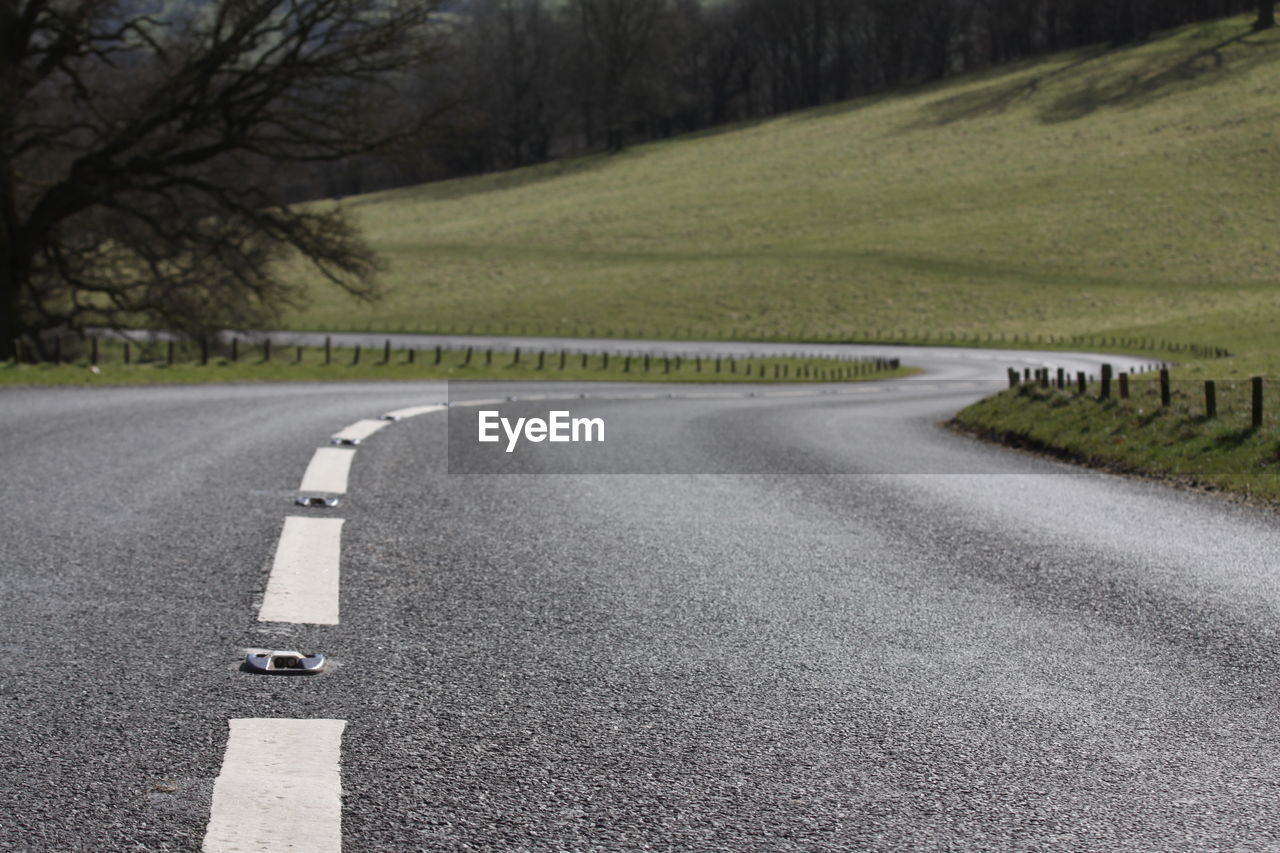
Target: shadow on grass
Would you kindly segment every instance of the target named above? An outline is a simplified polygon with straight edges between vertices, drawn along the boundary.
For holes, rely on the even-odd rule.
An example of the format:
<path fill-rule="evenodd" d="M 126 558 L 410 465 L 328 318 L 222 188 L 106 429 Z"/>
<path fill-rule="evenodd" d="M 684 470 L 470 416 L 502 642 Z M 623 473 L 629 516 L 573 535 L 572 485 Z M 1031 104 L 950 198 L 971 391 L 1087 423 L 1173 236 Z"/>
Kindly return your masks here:
<path fill-rule="evenodd" d="M 1189 88 L 1216 84 L 1247 73 L 1259 64 L 1274 58 L 1274 52 L 1265 49 L 1276 44 L 1273 38 L 1247 30 L 1173 62 L 1166 56 L 1153 57 L 1146 66 L 1133 73 L 1108 75 L 1100 74 L 1082 82 L 1078 88 L 1054 100 L 1039 116 L 1044 123 L 1058 123 L 1082 118 L 1104 108 L 1143 106 L 1176 91 L 1184 91 Z"/>
<path fill-rule="evenodd" d="M 1212 439 L 1214 447 L 1221 450 L 1232 450 L 1241 447 L 1258 433 L 1258 429 L 1250 426 L 1230 430 L 1216 434 Z"/>
<path fill-rule="evenodd" d="M 1163 419 L 1168 412 L 1166 408 L 1155 408 L 1152 411 L 1138 415 L 1137 422 L 1140 427 L 1148 427 L 1157 421 Z"/>
<path fill-rule="evenodd" d="M 1050 82 L 1057 82 L 1069 89 L 1037 112 L 1037 119 L 1047 124 L 1073 121 L 1108 107 L 1137 107 L 1190 86 L 1212 85 L 1246 73 L 1262 63 L 1274 58 L 1277 38 L 1268 31 L 1258 33 L 1242 24 L 1243 31 L 1191 54 L 1172 48 L 1149 57 L 1141 68 L 1129 72 L 1105 66 L 1092 70 L 1096 60 L 1116 56 L 1133 47 L 1100 46 L 1081 50 L 1075 59 L 1044 74 L 1003 81 L 926 104 L 922 118 L 903 128 L 903 132 L 1003 114 L 1040 93 Z M 1154 40 L 1151 44 L 1175 39 L 1186 31 L 1180 28 Z"/>
<path fill-rule="evenodd" d="M 964 92 L 932 102 L 924 107 L 924 116 L 902 128 L 901 133 L 944 126 L 963 121 L 1001 115 L 1038 93 L 1046 82 L 1068 74 L 1099 58 L 1113 53 L 1109 48 L 1085 49 L 1077 59 L 1046 73 L 1009 82 L 1004 80 L 985 87 Z M 1000 77 L 1008 77 L 1009 68 L 1005 67 Z"/>

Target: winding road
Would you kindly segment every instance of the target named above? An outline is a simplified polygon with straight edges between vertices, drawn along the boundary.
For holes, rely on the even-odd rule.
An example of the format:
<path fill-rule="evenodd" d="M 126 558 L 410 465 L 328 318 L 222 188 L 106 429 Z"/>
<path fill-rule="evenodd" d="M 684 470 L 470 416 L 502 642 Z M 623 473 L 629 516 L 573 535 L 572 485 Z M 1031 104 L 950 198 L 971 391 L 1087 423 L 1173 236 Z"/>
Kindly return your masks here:
<path fill-rule="evenodd" d="M 1280 527 L 1271 513 L 988 446 L 938 426 L 957 409 L 1003 383 L 1005 367 L 1047 366 L 1096 372 L 1105 355 L 893 347 L 921 375 L 893 382 L 792 386 L 375 383 L 15 390 L 0 392 L 0 727 L 0 851 L 258 851 L 866 850 L 1259 851 L 1280 849 Z M 562 407 L 606 423 L 606 441 L 593 446 L 535 444 L 508 455 L 470 440 L 477 413 L 490 407 L 524 417 Z M 262 649 L 324 653 L 323 673 L 298 677 L 245 671 L 245 654 Z M 763 352 L 766 345 L 677 343 L 679 352 Z M 294 506 L 304 481 L 336 507 Z"/>

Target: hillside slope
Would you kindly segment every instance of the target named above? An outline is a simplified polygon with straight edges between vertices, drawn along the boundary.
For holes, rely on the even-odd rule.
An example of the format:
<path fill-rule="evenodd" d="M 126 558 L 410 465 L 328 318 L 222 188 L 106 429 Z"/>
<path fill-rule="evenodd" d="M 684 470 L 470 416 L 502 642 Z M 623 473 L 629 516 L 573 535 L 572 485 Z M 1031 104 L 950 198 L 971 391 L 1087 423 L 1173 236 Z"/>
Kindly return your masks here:
<path fill-rule="evenodd" d="M 499 331 L 505 322 L 537 329 L 609 328 L 739 330 L 739 334 L 861 333 L 889 328 L 970 334 L 1127 334 L 1227 343 L 1244 352 L 1270 347 L 1280 310 L 1280 32 L 1251 33 L 1247 16 L 1168 32 L 1137 48 L 1082 50 L 891 96 L 859 100 L 725 131 L 515 172 L 370 195 L 346 201 L 391 265 L 385 301 L 367 309 L 318 286 L 311 308 L 290 324 L 437 329 L 460 325 Z"/>

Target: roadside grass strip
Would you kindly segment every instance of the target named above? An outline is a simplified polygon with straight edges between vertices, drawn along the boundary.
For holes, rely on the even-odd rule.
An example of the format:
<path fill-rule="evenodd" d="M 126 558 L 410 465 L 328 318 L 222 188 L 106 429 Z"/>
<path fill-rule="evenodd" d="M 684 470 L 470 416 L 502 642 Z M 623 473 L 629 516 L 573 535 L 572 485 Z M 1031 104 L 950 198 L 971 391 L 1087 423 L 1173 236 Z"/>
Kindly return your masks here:
<path fill-rule="evenodd" d="M 298 719 L 248 718 L 229 720 L 229 736 L 220 773 L 214 784 L 210 817 L 202 849 L 206 853 L 276 853 L 280 851 L 305 851 L 309 853 L 341 853 L 341 737 L 347 721 L 334 719 Z"/>
<path fill-rule="evenodd" d="M 1101 399 L 1100 383 L 1087 384 L 1085 393 L 1023 384 L 969 406 L 957 414 L 952 423 L 959 428 L 993 440 L 1120 473 L 1135 474 L 1280 504 L 1280 419 L 1273 414 L 1280 394 L 1280 383 L 1268 381 L 1263 384 L 1268 409 L 1259 426 L 1252 423 L 1249 381 L 1216 380 L 1216 411 L 1212 417 L 1208 414 L 1203 380 L 1172 380 L 1168 405 L 1163 404 L 1158 381 L 1148 378 L 1128 378 L 1129 399 L 1120 399 L 1118 387 L 1112 387 L 1107 399 Z"/>
<path fill-rule="evenodd" d="M 282 347 L 252 349 L 245 343 L 236 360 L 218 356 L 201 365 L 189 342 L 178 345 L 175 362 L 168 361 L 167 350 L 153 343 L 134 345 L 127 363 L 119 340 L 101 344 L 96 364 L 83 352 L 71 352 L 69 343 L 63 363 L 0 362 L 0 386 L 190 384 L 238 382 L 480 380 L 524 380 L 751 383 L 802 383 L 873 380 L 911 375 L 914 370 L 865 359 L 797 356 L 707 355 L 647 355 L 641 352 L 533 350 L 516 351 L 496 348 L 442 349 L 437 360 L 432 347 L 394 350 L 388 361 L 357 357 L 358 348 L 295 347 L 291 358 L 280 355 Z"/>

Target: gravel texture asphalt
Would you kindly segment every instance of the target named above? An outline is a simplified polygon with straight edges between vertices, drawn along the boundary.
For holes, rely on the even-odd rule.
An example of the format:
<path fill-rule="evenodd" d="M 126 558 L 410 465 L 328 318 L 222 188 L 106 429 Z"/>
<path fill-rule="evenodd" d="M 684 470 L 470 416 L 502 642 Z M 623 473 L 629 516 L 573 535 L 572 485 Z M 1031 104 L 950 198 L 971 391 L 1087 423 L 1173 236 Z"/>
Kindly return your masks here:
<path fill-rule="evenodd" d="M 571 407 L 638 438 L 610 443 L 596 473 L 563 473 L 573 456 L 525 454 L 507 475 L 453 474 L 443 412 L 394 423 L 359 446 L 346 499 L 332 511 L 290 505 L 311 451 L 344 425 L 398 407 L 446 399 L 443 384 L 294 385 L 0 392 L 0 649 L 0 851 L 199 850 L 231 717 L 342 718 L 345 851 L 584 850 L 1280 850 L 1280 738 L 1276 724 L 1280 530 L 1272 514 L 989 447 L 936 425 L 982 390 L 972 383 L 1014 361 L 963 370 L 946 354 L 922 378 L 836 395 L 633 399 L 649 387 L 593 388 Z M 341 623 L 334 626 L 266 625 L 255 620 L 283 517 L 307 512 L 344 518 Z M 245 647 L 321 650 L 334 663 L 315 678 L 277 678 L 240 671 Z M 582 386 L 496 386 L 497 396 L 582 392 Z"/>

